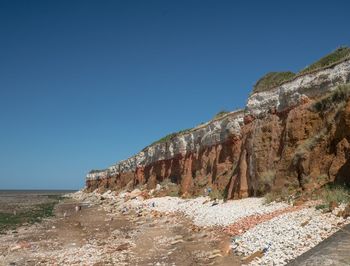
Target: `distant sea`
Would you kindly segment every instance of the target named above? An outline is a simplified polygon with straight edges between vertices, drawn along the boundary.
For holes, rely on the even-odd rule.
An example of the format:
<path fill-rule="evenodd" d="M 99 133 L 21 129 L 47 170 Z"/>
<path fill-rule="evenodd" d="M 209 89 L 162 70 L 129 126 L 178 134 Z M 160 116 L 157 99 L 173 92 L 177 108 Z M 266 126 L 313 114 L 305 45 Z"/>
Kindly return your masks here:
<path fill-rule="evenodd" d="M 78 190 L 39 190 L 17 190 L 13 189 L 9 190 L 1 190 L 0 188 L 0 196 L 5 195 L 22 194 L 26 194 L 45 195 L 51 195 L 63 194 L 72 193 L 78 191 Z"/>

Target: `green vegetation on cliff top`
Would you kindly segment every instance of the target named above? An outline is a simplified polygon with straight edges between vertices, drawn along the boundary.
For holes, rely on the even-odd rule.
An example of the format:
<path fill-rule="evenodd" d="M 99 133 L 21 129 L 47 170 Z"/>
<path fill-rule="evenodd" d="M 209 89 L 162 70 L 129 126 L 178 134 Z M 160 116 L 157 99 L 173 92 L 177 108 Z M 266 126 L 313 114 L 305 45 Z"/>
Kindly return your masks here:
<path fill-rule="evenodd" d="M 221 110 L 221 111 L 217 113 L 214 117 L 214 119 L 216 119 L 220 118 L 225 115 L 229 113 L 229 111 L 225 110 Z"/>
<path fill-rule="evenodd" d="M 290 81 L 296 77 L 326 68 L 331 66 L 346 59 L 350 58 L 350 47 L 340 47 L 331 53 L 323 57 L 314 63 L 295 74 L 295 73 L 287 71 L 285 72 L 271 72 L 265 75 L 256 82 L 253 89 L 253 93 L 267 91 L 281 85 L 286 82 Z"/>
<path fill-rule="evenodd" d="M 340 47 L 331 53 L 323 57 L 316 62 L 305 68 L 298 73 L 303 74 L 304 74 L 327 67 L 344 59 L 350 57 L 350 48 L 348 47 Z"/>
<path fill-rule="evenodd" d="M 290 80 L 295 77 L 296 74 L 292 72 L 270 72 L 257 81 L 257 82 L 254 86 L 254 92 L 263 92 L 280 85 L 286 81 Z"/>

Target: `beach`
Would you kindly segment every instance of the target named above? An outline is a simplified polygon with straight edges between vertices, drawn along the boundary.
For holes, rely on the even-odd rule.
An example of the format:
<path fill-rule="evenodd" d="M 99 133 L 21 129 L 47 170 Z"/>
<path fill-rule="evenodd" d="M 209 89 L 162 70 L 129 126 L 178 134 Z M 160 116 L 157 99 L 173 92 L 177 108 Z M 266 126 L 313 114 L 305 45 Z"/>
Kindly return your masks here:
<path fill-rule="evenodd" d="M 180 214 L 165 215 L 160 212 L 135 206 L 125 211 L 124 201 L 112 200 L 112 198 L 101 198 L 95 194 L 76 193 L 70 195 L 55 206 L 54 217 L 46 218 L 41 222 L 30 225 L 23 225 L 0 236 L 0 265 L 7 265 L 240 265 L 239 258 L 230 254 L 230 238 L 224 233 L 213 228 L 206 228 L 195 226 L 190 220 Z"/>
<path fill-rule="evenodd" d="M 151 192 L 136 190 L 119 193 L 108 191 L 102 194 L 96 192 L 88 193 L 81 191 L 67 195 L 54 207 L 54 216 L 45 218 L 40 222 L 22 225 L 0 236 L 0 265 L 243 265 L 285 265 L 324 240 L 350 221 L 336 215 L 341 206 L 328 213 L 315 209 L 315 204 L 311 201 L 299 206 L 292 206 L 285 202 L 274 202 L 266 205 L 263 198 L 250 198 L 225 202 L 211 200 L 207 197 L 184 199 L 177 197 L 151 197 Z"/>

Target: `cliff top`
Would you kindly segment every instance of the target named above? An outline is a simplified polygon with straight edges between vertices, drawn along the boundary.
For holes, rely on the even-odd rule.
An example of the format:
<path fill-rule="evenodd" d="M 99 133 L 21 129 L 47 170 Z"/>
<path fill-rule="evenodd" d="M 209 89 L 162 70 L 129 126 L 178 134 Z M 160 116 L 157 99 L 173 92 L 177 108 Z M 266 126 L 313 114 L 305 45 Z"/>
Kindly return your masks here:
<path fill-rule="evenodd" d="M 350 47 L 341 47 L 308 66 L 297 73 L 289 72 L 291 71 L 279 72 L 270 72 L 265 75 L 256 82 L 253 89 L 253 93 L 256 93 L 271 90 L 277 87 L 298 77 L 312 73 L 332 66 L 350 58 Z"/>

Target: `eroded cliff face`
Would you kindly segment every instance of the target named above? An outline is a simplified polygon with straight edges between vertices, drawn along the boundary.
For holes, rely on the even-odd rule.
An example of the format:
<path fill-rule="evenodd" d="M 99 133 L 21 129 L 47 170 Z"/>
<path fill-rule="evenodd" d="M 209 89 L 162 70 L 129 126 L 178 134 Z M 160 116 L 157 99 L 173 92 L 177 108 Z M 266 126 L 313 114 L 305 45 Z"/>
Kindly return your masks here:
<path fill-rule="evenodd" d="M 274 89 L 266 92 L 255 93 L 250 96 L 245 110 L 236 111 L 176 136 L 165 142 L 153 144 L 132 157 L 101 171 L 88 174 L 86 181 L 87 190 L 125 189 L 145 184 L 150 190 L 165 179 L 179 185 L 181 194 L 201 194 L 204 188 L 210 187 L 219 191 L 229 199 L 258 195 L 270 190 L 313 189 L 330 182 L 350 182 L 349 172 L 350 168 L 349 156 L 350 146 L 350 102 L 344 99 L 322 111 L 315 110 L 314 103 L 337 88 L 338 85 L 350 83 L 350 59 L 322 70 L 301 76 Z"/>

